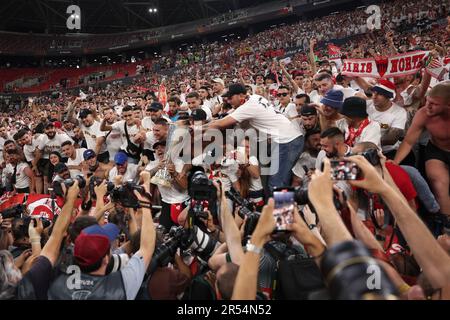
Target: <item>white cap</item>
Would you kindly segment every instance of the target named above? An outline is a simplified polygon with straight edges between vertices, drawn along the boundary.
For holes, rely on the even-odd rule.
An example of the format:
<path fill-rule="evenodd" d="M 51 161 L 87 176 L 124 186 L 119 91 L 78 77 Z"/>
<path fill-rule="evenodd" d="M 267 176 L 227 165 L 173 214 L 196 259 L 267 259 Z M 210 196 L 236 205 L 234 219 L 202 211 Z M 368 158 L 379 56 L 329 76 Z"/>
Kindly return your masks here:
<path fill-rule="evenodd" d="M 220 78 L 215 78 L 211 81 L 213 82 L 222 84 L 222 86 L 225 86 L 224 80 Z"/>

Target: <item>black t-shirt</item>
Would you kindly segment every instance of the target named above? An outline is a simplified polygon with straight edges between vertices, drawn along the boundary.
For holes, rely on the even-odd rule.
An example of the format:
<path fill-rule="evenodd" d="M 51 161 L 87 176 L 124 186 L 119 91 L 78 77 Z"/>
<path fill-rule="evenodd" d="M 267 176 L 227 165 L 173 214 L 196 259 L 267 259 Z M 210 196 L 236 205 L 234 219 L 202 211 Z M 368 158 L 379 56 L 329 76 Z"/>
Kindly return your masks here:
<path fill-rule="evenodd" d="M 53 267 L 47 257 L 43 256 L 38 256 L 36 260 L 31 268 L 25 275 L 20 282 L 18 286 L 18 300 L 47 300 L 47 292 L 51 283 Z"/>

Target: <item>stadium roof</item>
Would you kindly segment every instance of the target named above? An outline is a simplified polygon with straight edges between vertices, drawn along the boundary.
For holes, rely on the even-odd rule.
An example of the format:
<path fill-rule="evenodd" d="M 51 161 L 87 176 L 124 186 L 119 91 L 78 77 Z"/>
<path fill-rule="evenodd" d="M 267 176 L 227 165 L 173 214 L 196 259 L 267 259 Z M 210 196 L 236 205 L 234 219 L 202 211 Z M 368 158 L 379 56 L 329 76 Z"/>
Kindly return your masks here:
<path fill-rule="evenodd" d="M 266 2 L 273 2 L 273 0 L 139 0 L 1 0 L 0 5 L 0 31 L 44 33 L 61 33 L 74 32 L 67 30 L 66 21 L 69 16 L 66 12 L 67 7 L 71 5 L 78 5 L 81 9 L 81 33 L 111 33 L 131 31 L 146 29 L 212 17 L 237 9 L 251 7 Z M 157 13 L 148 10 L 157 9 Z"/>

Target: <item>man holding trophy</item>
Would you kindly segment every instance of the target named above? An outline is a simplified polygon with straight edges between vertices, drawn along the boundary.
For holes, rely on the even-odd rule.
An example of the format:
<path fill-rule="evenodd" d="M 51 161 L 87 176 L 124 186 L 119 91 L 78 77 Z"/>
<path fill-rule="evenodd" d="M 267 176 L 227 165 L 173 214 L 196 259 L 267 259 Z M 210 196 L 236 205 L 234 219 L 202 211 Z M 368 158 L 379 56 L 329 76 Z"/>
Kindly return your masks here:
<path fill-rule="evenodd" d="M 169 127 L 166 141 L 157 141 L 153 146 L 155 153 L 155 161 L 159 163 L 156 168 L 150 171 L 152 176 L 151 183 L 156 185 L 161 195 L 162 205 L 161 214 L 159 221 L 160 225 L 164 226 L 166 230 L 170 230 L 171 226 L 177 224 L 179 214 L 187 206 L 189 198 L 187 190 L 187 173 L 190 169 L 192 165 L 186 164 L 180 157 L 172 156 L 177 153 L 174 150 L 180 136 L 177 130 L 177 124 L 170 124 Z M 178 128 L 183 131 L 185 129 Z"/>

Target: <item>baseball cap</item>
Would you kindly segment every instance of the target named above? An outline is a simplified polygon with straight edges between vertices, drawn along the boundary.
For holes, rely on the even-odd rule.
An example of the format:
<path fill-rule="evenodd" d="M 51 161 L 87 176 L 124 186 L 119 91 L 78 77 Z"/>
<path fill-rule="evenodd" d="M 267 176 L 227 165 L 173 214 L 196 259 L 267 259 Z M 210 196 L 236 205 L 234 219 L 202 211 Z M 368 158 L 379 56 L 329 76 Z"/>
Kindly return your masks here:
<path fill-rule="evenodd" d="M 79 236 L 75 239 L 74 256 L 80 266 L 89 266 L 95 264 L 109 252 L 111 242 L 118 238 L 120 230 L 115 224 L 109 223 L 103 226 L 95 224 L 83 229 Z"/>
<path fill-rule="evenodd" d="M 116 224 L 112 223 L 108 223 L 102 226 L 98 225 L 99 224 L 92 225 L 82 230 L 81 234 L 94 235 L 99 235 L 106 236 L 110 242 L 112 242 L 117 239 L 117 238 L 119 234 L 120 230 Z"/>
<path fill-rule="evenodd" d="M 115 155 L 114 160 L 114 162 L 118 165 L 122 165 L 126 162 L 128 161 L 128 155 L 123 152 L 119 152 Z"/>
<path fill-rule="evenodd" d="M 156 111 L 163 110 L 163 105 L 161 103 L 157 102 L 153 102 L 153 104 L 152 102 L 148 108 L 148 110 L 154 110 Z"/>
<path fill-rule="evenodd" d="M 317 111 L 315 107 L 311 105 L 305 105 L 303 106 L 302 107 L 300 113 L 303 116 L 308 116 L 317 115 Z"/>
<path fill-rule="evenodd" d="M 54 124 L 55 128 L 61 129 L 62 127 L 62 123 L 60 121 L 56 121 L 52 124 Z"/>
<path fill-rule="evenodd" d="M 224 97 L 229 98 L 235 95 L 240 94 L 246 94 L 247 92 L 247 90 L 244 85 L 240 84 L 233 84 L 229 86 L 228 91 L 224 94 L 221 96 Z"/>
<path fill-rule="evenodd" d="M 205 120 L 207 119 L 207 115 L 205 111 L 202 109 L 195 109 L 191 112 L 190 119 L 191 117 L 194 121 L 198 121 Z"/>
<path fill-rule="evenodd" d="M 159 146 L 166 146 L 166 141 L 158 141 L 154 143 L 152 147 L 154 149 L 155 149 Z"/>
<path fill-rule="evenodd" d="M 68 170 L 68 168 L 66 164 L 62 163 L 57 163 L 54 169 L 54 171 L 57 173 L 61 173 L 67 170 Z"/>
<path fill-rule="evenodd" d="M 110 241 L 108 237 L 104 235 L 91 234 L 87 234 L 82 232 L 76 239 L 74 245 L 74 253 L 73 255 L 76 260 L 78 265 L 83 266 L 90 266 L 96 263 L 106 255 L 110 249 Z"/>
<path fill-rule="evenodd" d="M 219 83 L 223 86 L 225 86 L 224 80 L 220 78 L 215 78 L 211 81 L 214 83 Z"/>
<path fill-rule="evenodd" d="M 83 156 L 84 160 L 88 160 L 96 156 L 96 155 L 95 151 L 91 149 L 88 149 L 84 151 Z"/>
<path fill-rule="evenodd" d="M 92 111 L 88 109 L 82 109 L 79 113 L 79 118 L 82 119 L 86 118 L 89 114 L 92 114 Z"/>

